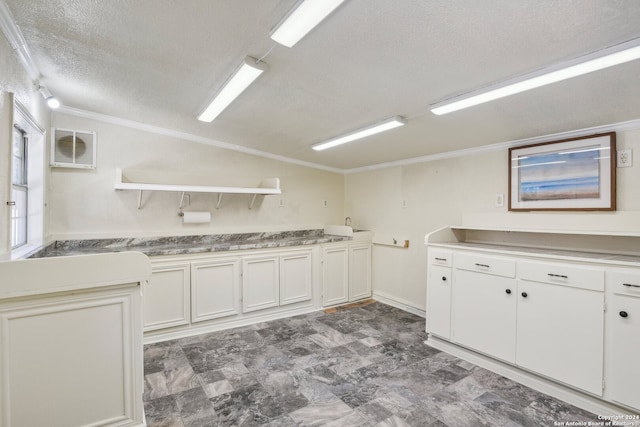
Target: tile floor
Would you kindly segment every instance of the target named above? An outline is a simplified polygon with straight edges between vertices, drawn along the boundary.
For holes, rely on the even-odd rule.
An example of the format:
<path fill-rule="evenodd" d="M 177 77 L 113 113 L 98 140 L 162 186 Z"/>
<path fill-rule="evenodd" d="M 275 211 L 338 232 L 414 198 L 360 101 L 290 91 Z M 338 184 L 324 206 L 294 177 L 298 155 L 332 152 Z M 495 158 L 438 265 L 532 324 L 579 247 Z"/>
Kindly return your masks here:
<path fill-rule="evenodd" d="M 412 426 L 416 427 L 441 426 L 553 426 L 555 422 L 581 422 L 597 421 L 596 416 L 425 345 L 424 319 L 381 303 L 373 303 L 328 313 L 320 312 L 234 329 L 145 346 L 145 411 L 149 427 L 254 426 Z"/>

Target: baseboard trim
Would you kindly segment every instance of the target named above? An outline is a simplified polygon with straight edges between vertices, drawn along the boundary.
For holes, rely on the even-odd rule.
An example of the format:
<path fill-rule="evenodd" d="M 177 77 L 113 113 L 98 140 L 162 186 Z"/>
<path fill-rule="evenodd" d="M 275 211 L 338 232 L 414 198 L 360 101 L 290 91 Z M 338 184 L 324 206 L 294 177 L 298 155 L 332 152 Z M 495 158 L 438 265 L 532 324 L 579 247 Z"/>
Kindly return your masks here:
<path fill-rule="evenodd" d="M 399 298 L 390 295 L 383 292 L 378 291 L 374 291 L 372 295 L 373 299 L 380 302 L 400 309 L 424 318 L 426 318 L 426 311 L 415 307 L 409 301 Z"/>
<path fill-rule="evenodd" d="M 231 319 L 215 319 L 210 323 L 185 325 L 165 330 L 146 332 L 143 338 L 143 344 L 151 344 L 174 339 L 178 339 L 239 327 L 249 326 L 254 324 L 311 313 L 322 309 L 313 306 L 307 306 L 290 310 Z"/>
<path fill-rule="evenodd" d="M 443 340 L 430 334 L 425 344 L 508 378 L 531 388 L 598 415 L 611 416 L 634 413 L 630 410 L 613 404 L 537 375 L 484 355 Z"/>

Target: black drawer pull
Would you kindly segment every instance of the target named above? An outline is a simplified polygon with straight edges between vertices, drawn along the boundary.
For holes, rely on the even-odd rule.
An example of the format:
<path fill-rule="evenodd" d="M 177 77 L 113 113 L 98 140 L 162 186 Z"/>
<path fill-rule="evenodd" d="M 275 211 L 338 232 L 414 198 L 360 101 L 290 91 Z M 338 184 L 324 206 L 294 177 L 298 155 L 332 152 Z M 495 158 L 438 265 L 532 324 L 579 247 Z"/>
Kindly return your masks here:
<path fill-rule="evenodd" d="M 549 273 L 548 272 L 548 276 L 555 278 L 569 279 L 568 278 L 568 276 L 564 275 Z"/>
<path fill-rule="evenodd" d="M 477 267 L 490 268 L 490 265 L 478 263 L 475 263 L 475 264 Z"/>
<path fill-rule="evenodd" d="M 528 295 L 526 292 L 523 292 L 521 293 L 522 297 L 526 298 Z"/>
<path fill-rule="evenodd" d="M 445 258 L 435 257 L 435 260 L 440 261 L 446 262 L 448 260 Z"/>
<path fill-rule="evenodd" d="M 442 281 L 446 281 L 447 280 L 446 276 L 442 276 Z"/>
<path fill-rule="evenodd" d="M 629 287 L 640 288 L 640 285 L 631 284 L 627 283 L 623 283 L 623 286 Z"/>
<path fill-rule="evenodd" d="M 505 291 L 507 294 L 511 294 L 511 290 L 510 289 L 506 289 Z"/>
<path fill-rule="evenodd" d="M 628 313 L 625 311 L 620 311 L 619 314 L 621 317 L 626 318 L 628 317 Z"/>

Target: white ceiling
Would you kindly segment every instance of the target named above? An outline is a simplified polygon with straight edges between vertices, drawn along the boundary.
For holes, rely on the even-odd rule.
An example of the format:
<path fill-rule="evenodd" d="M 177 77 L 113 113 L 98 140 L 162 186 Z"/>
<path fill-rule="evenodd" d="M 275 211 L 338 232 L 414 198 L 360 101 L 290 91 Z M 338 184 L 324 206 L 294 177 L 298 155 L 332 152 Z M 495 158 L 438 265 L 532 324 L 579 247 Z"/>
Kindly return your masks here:
<path fill-rule="evenodd" d="M 275 44 L 268 34 L 294 4 L 296 0 L 6 0 L 43 76 L 41 80 L 66 106 L 137 121 L 334 168 L 348 169 L 449 151 L 626 121 L 640 118 L 640 60 L 444 116 L 432 115 L 427 106 L 443 99 L 640 36 L 640 0 L 348 0 L 292 49 Z M 210 125 L 196 120 L 198 114 L 247 54 L 260 58 L 273 48 L 264 60 L 270 68 Z M 407 126 L 320 153 L 311 150 L 311 144 L 395 115 L 408 117 Z"/>

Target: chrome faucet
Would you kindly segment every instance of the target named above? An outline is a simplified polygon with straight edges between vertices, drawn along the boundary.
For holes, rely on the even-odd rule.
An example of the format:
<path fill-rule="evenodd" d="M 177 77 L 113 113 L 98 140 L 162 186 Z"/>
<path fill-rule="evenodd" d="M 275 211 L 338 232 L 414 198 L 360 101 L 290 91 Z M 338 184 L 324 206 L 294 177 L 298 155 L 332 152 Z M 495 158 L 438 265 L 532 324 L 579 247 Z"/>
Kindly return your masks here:
<path fill-rule="evenodd" d="M 346 217 L 345 220 L 345 226 L 351 226 L 351 219 L 350 217 Z"/>

